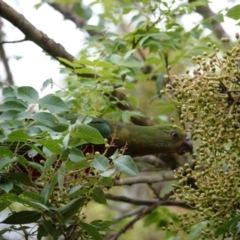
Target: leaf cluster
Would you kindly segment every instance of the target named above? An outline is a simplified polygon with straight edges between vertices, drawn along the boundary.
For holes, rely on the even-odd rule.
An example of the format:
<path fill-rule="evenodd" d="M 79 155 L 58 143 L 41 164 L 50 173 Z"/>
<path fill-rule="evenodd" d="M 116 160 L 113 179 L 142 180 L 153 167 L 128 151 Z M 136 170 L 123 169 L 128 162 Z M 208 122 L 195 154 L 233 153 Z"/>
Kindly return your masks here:
<path fill-rule="evenodd" d="M 28 235 L 37 236 L 37 240 L 47 236 L 57 239 L 62 236 L 66 239 L 75 239 L 80 236 L 91 239 L 102 239 L 102 234 L 109 230 L 109 226 L 114 223 L 97 219 L 89 223 L 84 212 L 84 207 L 92 200 L 100 204 L 107 204 L 104 191 L 112 187 L 114 180 L 114 175 L 120 172 L 134 176 L 138 174 L 138 170 L 130 156 L 122 155 L 117 152 L 109 159 L 97 152 L 84 153 L 83 150 L 87 143 L 109 145 L 97 130 L 87 124 L 92 119 L 86 116 L 80 116 L 72 123 L 62 116 L 68 115 L 72 104 L 53 94 L 40 97 L 38 92 L 34 88 L 27 86 L 3 88 L 3 100 L 0 106 L 0 192 L 0 211 L 7 209 L 12 213 L 1 222 L 10 226 L 3 229 L 1 233 L 18 230 L 27 231 Z M 16 212 L 10 206 L 14 203 L 24 204 L 24 209 Z M 36 223 L 39 227 L 34 230 L 29 226 L 24 224 Z M 49 81 L 43 84 L 46 88 Z M 16 229 L 16 225 L 21 226 Z"/>

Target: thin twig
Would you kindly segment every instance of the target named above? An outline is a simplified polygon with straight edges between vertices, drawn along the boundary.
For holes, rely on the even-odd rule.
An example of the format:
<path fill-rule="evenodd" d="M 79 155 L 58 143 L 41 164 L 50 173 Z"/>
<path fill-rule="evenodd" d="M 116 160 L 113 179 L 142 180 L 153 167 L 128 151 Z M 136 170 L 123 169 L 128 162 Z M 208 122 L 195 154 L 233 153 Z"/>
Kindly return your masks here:
<path fill-rule="evenodd" d="M 16 43 L 19 43 L 24 42 L 29 40 L 25 37 L 24 39 L 12 41 L 0 41 L 0 44 L 11 43 L 9 44 L 14 43 L 12 44 Z"/>
<path fill-rule="evenodd" d="M 123 179 L 115 180 L 114 184 L 115 186 L 130 185 L 142 183 L 150 184 L 158 182 L 170 181 L 174 180 L 174 173 L 173 171 L 169 171 L 169 172 L 162 173 L 161 175 L 151 176 L 145 176 L 129 178 Z"/>
<path fill-rule="evenodd" d="M 115 201 L 123 202 L 136 205 L 150 206 L 157 203 L 162 206 L 174 206 L 183 208 L 188 209 L 192 209 L 192 207 L 188 206 L 188 205 L 181 201 L 176 201 L 164 200 L 158 201 L 160 200 L 144 200 L 134 199 L 123 196 L 118 196 L 110 194 L 105 194 L 106 199 L 110 200 Z"/>

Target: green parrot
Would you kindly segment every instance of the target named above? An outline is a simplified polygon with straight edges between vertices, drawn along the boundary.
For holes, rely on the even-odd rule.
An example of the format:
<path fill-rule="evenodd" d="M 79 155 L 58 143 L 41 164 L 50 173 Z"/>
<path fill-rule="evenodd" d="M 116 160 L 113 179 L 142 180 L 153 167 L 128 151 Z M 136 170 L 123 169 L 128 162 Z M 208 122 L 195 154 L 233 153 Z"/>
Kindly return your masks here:
<path fill-rule="evenodd" d="M 174 126 L 170 124 L 163 124 L 152 126 L 143 126 L 128 124 L 121 122 L 115 122 L 110 120 L 98 118 L 94 118 L 87 124 L 90 126 L 98 130 L 101 135 L 108 140 L 108 143 L 113 143 L 108 150 L 106 156 L 109 157 L 114 153 L 116 149 L 121 149 L 125 147 L 125 151 L 124 153 L 133 157 L 136 156 L 142 156 L 150 154 L 165 154 L 176 153 L 182 155 L 188 152 L 192 153 L 193 149 L 192 142 L 187 136 L 186 132 L 181 129 Z M 90 153 L 98 152 L 103 153 L 106 149 L 104 144 L 93 144 L 88 143 L 78 147 L 85 153 L 89 152 Z M 79 116 L 73 115 L 69 115 L 64 117 L 68 122 L 75 123 Z M 18 152 L 19 154 L 23 154 L 30 150 L 30 146 L 25 146 L 20 148 Z M 14 152 L 17 144 L 11 143 L 10 149 Z"/>
<path fill-rule="evenodd" d="M 186 132 L 181 129 L 174 126 L 170 124 L 164 124 L 152 126 L 141 126 L 119 122 L 114 122 L 109 120 L 103 119 L 93 119 L 91 123 L 87 123 L 92 127 L 98 130 L 103 137 L 108 139 L 109 143 L 113 139 L 114 146 L 112 147 L 120 149 L 126 146 L 125 154 L 133 156 L 142 156 L 144 155 L 162 153 L 160 154 L 178 153 L 180 156 L 187 152 L 193 153 L 193 148 L 191 140 L 187 136 Z"/>

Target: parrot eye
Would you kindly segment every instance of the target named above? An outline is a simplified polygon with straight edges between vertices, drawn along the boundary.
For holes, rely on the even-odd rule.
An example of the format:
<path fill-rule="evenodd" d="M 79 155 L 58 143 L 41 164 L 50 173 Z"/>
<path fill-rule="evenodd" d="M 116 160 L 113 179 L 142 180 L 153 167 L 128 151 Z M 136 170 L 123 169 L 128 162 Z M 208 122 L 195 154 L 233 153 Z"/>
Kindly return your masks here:
<path fill-rule="evenodd" d="M 173 139 L 175 139 L 179 138 L 179 136 L 178 132 L 172 132 L 171 135 Z"/>

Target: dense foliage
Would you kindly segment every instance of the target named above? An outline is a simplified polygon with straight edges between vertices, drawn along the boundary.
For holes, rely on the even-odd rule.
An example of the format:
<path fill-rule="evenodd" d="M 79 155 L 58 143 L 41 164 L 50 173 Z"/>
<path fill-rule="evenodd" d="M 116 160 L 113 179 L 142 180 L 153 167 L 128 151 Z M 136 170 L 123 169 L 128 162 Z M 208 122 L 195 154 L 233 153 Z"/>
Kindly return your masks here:
<path fill-rule="evenodd" d="M 137 220 L 144 218 L 144 228 L 155 226 L 156 231 L 163 228 L 170 231 L 161 233 L 166 238 L 174 239 L 183 234 L 190 234 L 190 239 L 213 239 L 219 237 L 238 237 L 240 220 L 238 215 L 239 197 L 239 114 L 239 34 L 233 46 L 226 37 L 219 41 L 214 34 L 205 33 L 206 28 L 213 30 L 212 20 L 218 23 L 224 20 L 224 13 L 218 14 L 203 20 L 187 32 L 181 24 L 181 16 L 195 12 L 198 6 L 207 6 L 207 1 L 189 1 L 189 3 L 175 3 L 175 1 L 95 1 L 88 6 L 71 0 L 48 3 L 56 9 L 60 9 L 65 17 L 61 7 L 68 7 L 74 15 L 72 21 L 78 17 L 84 22 L 81 30 L 88 33 L 84 47 L 75 61 L 62 57 L 54 56 L 62 65 L 62 71 L 68 74 L 66 78 L 66 87 L 60 91 L 40 97 L 38 92 L 29 86 L 3 88 L 3 99 L 0 106 L 0 211 L 7 209 L 11 212 L 1 223 L 9 224 L 0 233 L 20 231 L 26 240 L 30 235 L 39 239 L 43 237 L 71 239 L 102 239 L 109 236 L 115 239 L 132 227 Z M 112 188 L 121 177 L 136 176 L 149 165 L 141 162 L 136 164 L 130 156 L 117 152 L 108 160 L 106 154 L 111 143 L 102 137 L 97 130 L 86 124 L 96 115 L 126 122 L 134 121 L 144 125 L 173 121 L 191 134 L 196 149 L 193 156 L 183 157 L 169 156 L 158 156 L 164 164 L 162 177 L 159 181 L 159 172 L 152 176 L 158 165 L 153 167 L 145 180 L 146 185 L 152 190 L 156 199 L 139 204 L 149 206 L 115 220 L 103 220 L 101 216 L 94 216 L 94 220 L 90 220 L 86 208 L 93 202 L 106 205 L 106 191 Z M 167 187 L 167 194 L 163 193 L 161 184 L 159 192 L 147 180 L 157 178 L 159 182 L 168 181 L 173 182 L 173 173 L 179 181 L 173 188 Z M 86 143 L 105 144 L 105 151 L 101 154 L 97 152 L 83 153 L 82 148 Z M 179 217 L 163 205 L 175 205 L 193 209 Z M 92 9 L 100 4 L 103 12 L 98 14 L 97 24 L 93 25 L 87 23 L 94 15 Z M 239 20 L 239 4 L 227 12 L 227 16 Z M 66 116 L 77 113 L 79 117 L 73 122 L 68 121 Z M 50 79 L 44 82 L 41 91 L 53 83 Z M 116 235 L 112 232 L 120 221 L 122 225 Z M 21 203 L 20 211 L 15 211 L 13 203 Z M 174 173 L 168 169 L 178 167 L 186 163 Z M 153 86 L 149 94 L 146 90 L 148 85 Z M 136 206 L 139 199 L 130 199 Z M 35 7 L 40 7 L 47 2 L 43 1 Z M 128 221 L 128 216 L 135 217 Z M 131 178 L 130 185 L 135 183 Z"/>

